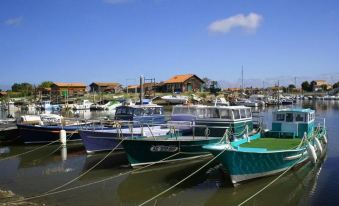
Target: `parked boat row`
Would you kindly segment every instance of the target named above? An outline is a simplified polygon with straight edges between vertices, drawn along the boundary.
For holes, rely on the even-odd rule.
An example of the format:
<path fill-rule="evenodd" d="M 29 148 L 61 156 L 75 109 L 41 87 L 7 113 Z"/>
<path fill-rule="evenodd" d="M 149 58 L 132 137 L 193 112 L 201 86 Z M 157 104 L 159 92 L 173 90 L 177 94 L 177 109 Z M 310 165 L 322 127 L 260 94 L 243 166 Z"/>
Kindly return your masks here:
<path fill-rule="evenodd" d="M 62 138 L 66 141 L 82 141 L 88 154 L 96 152 L 111 151 L 118 149 L 123 149 L 131 166 L 136 167 L 144 165 L 188 160 L 213 155 L 223 164 L 234 184 L 251 179 L 274 174 L 281 172 L 310 160 L 315 163 L 326 151 L 327 137 L 325 125 L 315 125 L 315 111 L 310 109 L 282 109 L 273 113 L 272 130 L 267 130 L 260 125 L 254 128 L 251 108 L 244 106 L 235 106 L 179 105 L 173 106 L 171 118 L 166 122 L 162 106 L 151 104 L 136 105 L 122 106 L 116 107 L 115 118 L 104 122 L 100 121 L 90 121 L 70 120 L 57 115 L 26 115 L 21 117 L 17 124 L 21 141 L 26 144 L 38 143 L 43 144 L 55 142 Z"/>

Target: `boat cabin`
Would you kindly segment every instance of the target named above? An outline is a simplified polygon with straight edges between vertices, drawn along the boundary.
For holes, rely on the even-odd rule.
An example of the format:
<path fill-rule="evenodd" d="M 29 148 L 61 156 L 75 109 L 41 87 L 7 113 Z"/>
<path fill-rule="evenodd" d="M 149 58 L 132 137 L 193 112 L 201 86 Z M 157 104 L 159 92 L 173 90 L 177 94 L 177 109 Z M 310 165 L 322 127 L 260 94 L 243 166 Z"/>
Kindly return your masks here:
<path fill-rule="evenodd" d="M 310 109 L 282 109 L 274 112 L 273 113 L 272 128 L 272 132 L 277 134 L 274 135 L 277 136 L 286 136 L 286 135 L 294 137 L 302 137 L 305 131 L 308 134 L 312 132 L 314 127 L 315 113 L 315 111 Z"/>
<path fill-rule="evenodd" d="M 158 105 L 152 104 L 148 104 L 146 105 L 136 105 L 124 106 L 120 106 L 116 108 L 115 117 L 116 120 L 120 120 L 129 121 L 139 122 L 142 124 L 161 124 L 165 123 L 165 117 L 163 107 Z M 137 122 L 136 125 L 138 124 Z"/>
<path fill-rule="evenodd" d="M 217 106 L 195 105 L 178 105 L 173 107 L 171 121 L 190 121 L 195 123 L 195 125 L 206 126 L 210 126 L 210 136 L 223 136 L 225 131 L 226 127 L 230 127 L 233 133 L 238 134 L 238 137 L 243 136 L 240 133 L 244 131 L 247 125 L 249 131 L 253 131 L 253 126 L 251 108 L 243 106 Z M 218 126 L 220 128 L 214 128 Z"/>

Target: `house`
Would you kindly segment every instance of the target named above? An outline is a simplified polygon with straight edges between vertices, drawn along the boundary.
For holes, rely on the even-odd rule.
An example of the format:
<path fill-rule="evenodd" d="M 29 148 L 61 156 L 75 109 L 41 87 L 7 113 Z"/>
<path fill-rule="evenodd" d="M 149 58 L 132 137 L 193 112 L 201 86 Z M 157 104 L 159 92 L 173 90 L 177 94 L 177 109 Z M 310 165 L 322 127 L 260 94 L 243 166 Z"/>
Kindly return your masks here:
<path fill-rule="evenodd" d="M 51 92 L 52 96 L 67 96 L 71 97 L 76 96 L 81 96 L 85 94 L 86 90 L 86 85 L 82 83 L 68 83 L 58 82 L 54 82 L 51 86 Z"/>
<path fill-rule="evenodd" d="M 0 91 L 0 98 L 3 97 L 7 96 L 7 92 L 5 91 Z"/>
<path fill-rule="evenodd" d="M 154 89 L 157 84 L 155 83 L 144 83 L 143 86 L 144 94 L 147 95 L 151 95 L 154 91 Z M 135 92 L 139 93 L 140 91 L 140 85 L 130 85 L 127 87 L 128 93 L 137 93 Z"/>
<path fill-rule="evenodd" d="M 94 82 L 89 85 L 90 87 L 90 92 L 103 93 L 101 92 L 114 93 L 119 93 L 123 91 L 123 88 L 121 84 L 113 82 Z"/>
<path fill-rule="evenodd" d="M 315 83 L 313 87 L 313 91 L 319 91 L 328 90 L 332 89 L 332 85 L 328 83 L 324 80 L 316 80 L 314 81 Z"/>
<path fill-rule="evenodd" d="M 186 74 L 182 75 L 178 75 L 174 76 L 168 80 L 164 82 L 165 84 L 164 86 L 165 92 L 178 92 L 195 91 L 199 91 L 203 89 L 203 87 L 204 81 L 197 76 L 193 74 Z"/>

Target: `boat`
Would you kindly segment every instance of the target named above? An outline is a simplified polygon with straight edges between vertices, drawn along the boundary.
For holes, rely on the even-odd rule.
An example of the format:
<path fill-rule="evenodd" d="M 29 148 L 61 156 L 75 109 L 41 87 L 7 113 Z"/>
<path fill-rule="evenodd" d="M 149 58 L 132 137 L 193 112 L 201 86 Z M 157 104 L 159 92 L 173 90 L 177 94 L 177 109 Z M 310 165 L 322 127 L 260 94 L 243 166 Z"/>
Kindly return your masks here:
<path fill-rule="evenodd" d="M 60 131 L 65 129 L 67 137 L 67 141 L 79 141 L 81 140 L 80 136 L 78 132 L 79 129 L 89 127 L 93 127 L 93 122 L 84 122 L 77 120 L 65 120 L 62 116 L 54 114 L 43 114 L 39 115 L 27 115 L 21 116 L 16 124 L 19 132 L 20 137 L 19 142 L 27 144 L 32 144 L 36 143 L 39 144 L 43 143 L 47 143 L 59 140 L 60 136 Z M 94 127 L 98 128 L 102 128 L 102 125 L 95 125 Z"/>
<path fill-rule="evenodd" d="M 262 130 L 259 136 L 249 137 L 247 142 L 237 141 L 225 141 L 221 143 L 207 145 L 203 148 L 210 151 L 225 168 L 228 173 L 233 184 L 252 179 L 280 173 L 310 160 L 314 163 L 325 153 L 327 140 L 325 124 L 315 126 L 315 111 L 310 109 L 288 109 L 276 110 L 273 114 L 272 130 Z"/>
<path fill-rule="evenodd" d="M 214 104 L 212 105 L 219 106 L 228 106 L 231 104 L 223 97 L 218 98 L 214 99 L 212 103 Z"/>
<path fill-rule="evenodd" d="M 187 96 L 175 95 L 166 95 L 168 96 L 164 96 L 160 98 L 162 99 L 169 103 L 174 104 L 183 104 L 188 102 L 188 98 Z"/>
<path fill-rule="evenodd" d="M 115 126 L 113 128 L 104 130 L 100 129 L 95 130 L 91 128 L 80 130 L 80 134 L 87 153 L 92 153 L 96 152 L 109 151 L 116 147 L 121 140 L 125 137 L 130 137 L 134 138 L 142 136 L 161 135 L 168 133 L 169 129 L 162 129 L 156 125 L 165 123 L 165 117 L 163 107 L 155 104 L 147 104 L 145 105 L 141 105 L 119 106 L 116 110 L 114 119 L 110 124 Z M 118 148 L 122 150 L 122 147 Z"/>
<path fill-rule="evenodd" d="M 100 102 L 95 104 L 90 105 L 90 110 L 107 110 L 112 111 L 116 109 L 116 107 L 123 105 L 118 101 L 112 100 L 113 101 L 108 101 L 101 103 Z"/>
<path fill-rule="evenodd" d="M 125 139 L 122 143 L 131 166 L 135 167 L 143 165 L 193 159 L 211 155 L 202 147 L 212 143 L 218 143 L 225 135 L 228 131 L 232 133 L 232 141 L 245 141 L 244 134 L 246 133 L 250 136 L 257 136 L 256 132 L 252 130 L 253 128 L 253 124 L 251 120 L 251 109 L 243 106 L 217 106 L 195 105 L 178 105 L 173 108 L 171 123 L 181 121 L 192 121 L 193 124 L 183 126 L 191 128 L 191 133 L 183 133 L 172 124 L 169 125 L 171 129 L 168 134 L 161 136 L 144 137 Z M 183 127 L 179 123 L 178 127 Z"/>
<path fill-rule="evenodd" d="M 79 104 L 74 104 L 73 109 L 74 110 L 89 110 L 90 108 L 93 103 L 92 103 L 88 100 L 81 100 L 83 101 Z"/>

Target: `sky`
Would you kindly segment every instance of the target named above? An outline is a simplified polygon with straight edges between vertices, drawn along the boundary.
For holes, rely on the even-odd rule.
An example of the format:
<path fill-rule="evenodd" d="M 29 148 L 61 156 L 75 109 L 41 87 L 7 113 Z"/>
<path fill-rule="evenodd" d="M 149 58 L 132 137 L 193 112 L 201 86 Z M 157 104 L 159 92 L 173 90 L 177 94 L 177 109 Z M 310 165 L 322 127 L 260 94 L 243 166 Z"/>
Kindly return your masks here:
<path fill-rule="evenodd" d="M 26 82 L 37 84 L 45 80 L 65 82 L 83 82 L 88 84 L 94 81 L 117 82 L 124 84 L 135 84 L 140 75 L 160 81 L 167 80 L 173 75 L 189 73 L 219 81 L 222 87 L 239 86 L 243 66 L 245 86 L 266 86 L 274 84 L 279 80 L 281 84 L 294 83 L 295 77 L 299 86 L 302 80 L 324 79 L 330 82 L 339 81 L 339 1 L 321 0 L 317 1 L 299 0 L 139 0 L 0 0 L 0 88 L 7 88 L 15 82 Z"/>

